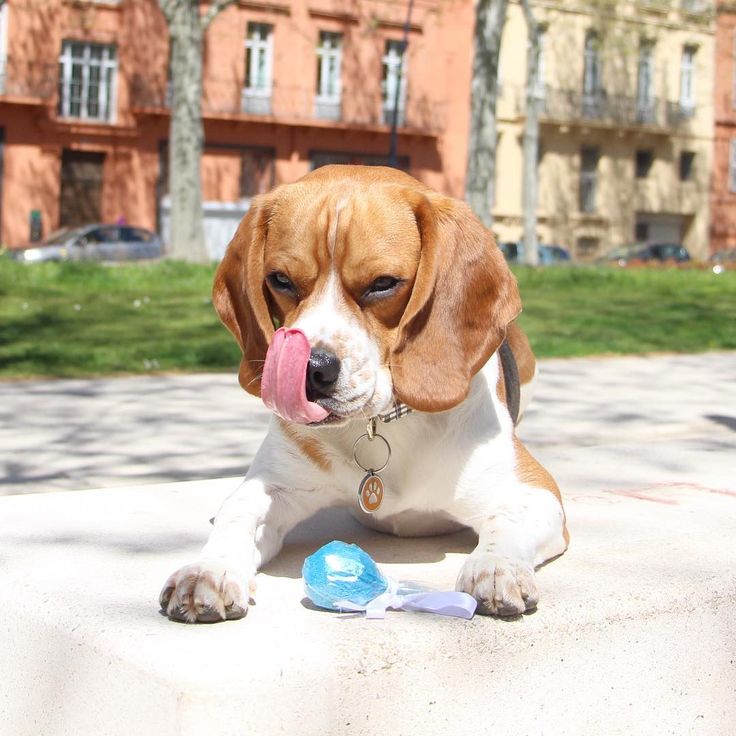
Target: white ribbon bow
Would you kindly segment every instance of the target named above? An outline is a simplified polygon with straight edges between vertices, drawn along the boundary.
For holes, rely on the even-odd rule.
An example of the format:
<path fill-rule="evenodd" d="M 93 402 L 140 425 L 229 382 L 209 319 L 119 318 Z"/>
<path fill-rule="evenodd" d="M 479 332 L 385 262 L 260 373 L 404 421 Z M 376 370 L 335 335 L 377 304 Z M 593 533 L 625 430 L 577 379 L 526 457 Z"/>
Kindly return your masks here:
<path fill-rule="evenodd" d="M 386 609 L 435 613 L 436 614 L 471 619 L 477 606 L 477 600 L 472 596 L 463 592 L 438 592 L 432 591 L 401 593 L 398 582 L 389 579 L 389 586 L 385 592 L 363 606 L 347 600 L 335 601 L 335 605 L 344 611 L 365 612 L 367 619 L 384 619 Z"/>

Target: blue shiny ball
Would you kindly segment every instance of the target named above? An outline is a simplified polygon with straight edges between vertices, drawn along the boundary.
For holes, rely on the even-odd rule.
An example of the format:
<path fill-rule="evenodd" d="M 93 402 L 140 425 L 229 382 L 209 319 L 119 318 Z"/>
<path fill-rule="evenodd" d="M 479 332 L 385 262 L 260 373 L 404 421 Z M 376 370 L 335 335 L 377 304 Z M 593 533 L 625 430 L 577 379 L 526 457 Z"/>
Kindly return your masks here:
<path fill-rule="evenodd" d="M 302 572 L 306 596 L 318 607 L 334 610 L 342 610 L 336 601 L 349 601 L 362 607 L 386 591 L 388 587 L 388 582 L 369 555 L 357 545 L 352 545 L 339 541 L 332 541 L 305 559 Z"/>

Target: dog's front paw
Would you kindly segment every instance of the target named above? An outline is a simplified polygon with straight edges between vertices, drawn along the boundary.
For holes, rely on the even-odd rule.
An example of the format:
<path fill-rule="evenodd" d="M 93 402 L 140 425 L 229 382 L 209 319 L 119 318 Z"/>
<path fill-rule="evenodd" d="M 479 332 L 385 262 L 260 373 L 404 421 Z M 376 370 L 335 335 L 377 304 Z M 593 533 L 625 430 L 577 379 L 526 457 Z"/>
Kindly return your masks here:
<path fill-rule="evenodd" d="M 535 608 L 538 601 L 538 595 L 533 568 L 519 561 L 489 553 L 473 553 L 468 557 L 461 570 L 456 583 L 456 590 L 469 593 L 478 600 L 478 613 L 505 617 L 518 615 Z"/>
<path fill-rule="evenodd" d="M 159 600 L 161 608 L 170 618 L 189 623 L 201 622 L 210 623 L 230 619 L 238 619 L 246 616 L 249 600 L 250 586 L 246 587 L 247 577 L 219 560 L 203 560 L 182 567 L 168 578 L 160 594 Z"/>

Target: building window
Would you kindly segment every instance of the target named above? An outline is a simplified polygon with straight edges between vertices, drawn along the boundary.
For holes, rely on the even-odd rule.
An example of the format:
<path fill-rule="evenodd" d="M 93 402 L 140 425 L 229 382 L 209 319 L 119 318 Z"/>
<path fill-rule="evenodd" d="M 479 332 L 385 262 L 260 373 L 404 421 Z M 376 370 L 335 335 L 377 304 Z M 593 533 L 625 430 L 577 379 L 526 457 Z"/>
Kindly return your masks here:
<path fill-rule="evenodd" d="M 707 3 L 703 0 L 682 0 L 682 8 L 684 12 L 693 14 L 706 12 L 708 10 Z"/>
<path fill-rule="evenodd" d="M 261 149 L 255 148 L 242 150 L 241 157 L 240 198 L 248 198 L 268 192 L 275 184 L 275 153 L 273 149 Z"/>
<path fill-rule="evenodd" d="M 598 238 L 590 237 L 581 237 L 577 239 L 576 248 L 576 257 L 581 260 L 590 260 L 598 254 L 600 247 L 600 241 Z"/>
<path fill-rule="evenodd" d="M 692 46 L 685 46 L 681 57 L 680 78 L 680 107 L 681 113 L 689 117 L 694 114 L 695 102 L 695 62 L 696 48 Z"/>
<path fill-rule="evenodd" d="M 654 43 L 647 40 L 642 40 L 639 49 L 637 76 L 637 88 L 636 111 L 637 121 L 643 123 L 652 123 L 655 119 L 654 78 Z"/>
<path fill-rule="evenodd" d="M 385 54 L 383 58 L 382 98 L 383 102 L 383 123 L 390 126 L 393 122 L 393 115 L 398 93 L 397 122 L 399 126 L 405 125 L 406 84 L 407 76 L 407 60 L 404 55 L 404 45 L 402 41 L 388 40 L 385 47 Z"/>
<path fill-rule="evenodd" d="M 691 151 L 684 151 L 680 153 L 679 164 L 679 175 L 680 181 L 686 182 L 687 181 L 693 181 L 694 177 L 694 167 L 695 153 Z"/>
<path fill-rule="evenodd" d="M 313 151 L 312 151 L 310 153 L 310 169 L 313 170 L 326 165 L 339 164 L 344 164 L 370 166 L 389 166 L 388 157 L 384 155 L 368 154 L 357 152 Z M 406 156 L 398 156 L 398 168 L 404 171 L 409 171 L 410 159 Z"/>
<path fill-rule="evenodd" d="M 649 234 L 650 230 L 648 222 L 640 221 L 635 222 L 635 243 L 646 243 L 649 239 Z"/>
<path fill-rule="evenodd" d="M 248 23 L 247 36 L 245 43 L 245 85 L 243 91 L 242 106 L 243 112 L 254 114 L 266 115 L 271 113 L 272 71 L 272 48 L 273 26 L 259 23 Z"/>
<path fill-rule="evenodd" d="M 587 117 L 599 117 L 601 112 L 600 108 L 602 99 L 601 90 L 600 55 L 600 46 L 598 34 L 593 31 L 588 31 L 585 38 L 583 84 L 583 114 Z"/>
<path fill-rule="evenodd" d="M 331 120 L 339 120 L 341 115 L 341 56 L 342 34 L 323 31 L 320 31 L 317 52 L 317 83 L 315 113 L 316 118 Z"/>
<path fill-rule="evenodd" d="M 581 149 L 580 199 L 580 210 L 584 213 L 591 213 L 596 211 L 596 197 L 597 169 L 599 156 L 599 152 L 597 148 L 592 148 L 586 147 Z"/>
<path fill-rule="evenodd" d="M 638 179 L 646 178 L 648 176 L 653 163 L 653 152 L 650 150 L 637 150 L 635 158 L 635 174 Z"/>
<path fill-rule="evenodd" d="M 116 79 L 117 67 L 116 50 L 114 46 L 64 40 L 59 61 L 59 100 L 58 113 L 60 117 L 67 117 L 98 121 L 112 121 L 114 117 L 116 93 Z"/>
<path fill-rule="evenodd" d="M 732 138 L 730 142 L 729 171 L 729 191 L 736 194 L 736 138 Z"/>

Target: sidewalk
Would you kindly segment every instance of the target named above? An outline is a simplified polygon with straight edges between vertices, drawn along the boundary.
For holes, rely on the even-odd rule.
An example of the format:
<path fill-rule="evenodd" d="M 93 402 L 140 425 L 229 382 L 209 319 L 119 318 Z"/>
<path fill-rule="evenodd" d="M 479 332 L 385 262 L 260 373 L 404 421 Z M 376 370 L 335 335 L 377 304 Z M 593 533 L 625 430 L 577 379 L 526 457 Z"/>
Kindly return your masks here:
<path fill-rule="evenodd" d="M 0 495 L 116 486 L 244 475 L 266 429 L 269 414 L 260 402 L 240 389 L 235 375 L 205 374 L 82 380 L 0 382 Z M 736 353 L 712 353 L 694 356 L 631 357 L 603 359 L 550 360 L 542 362 L 536 395 L 519 429 L 520 436 L 549 468 L 565 492 L 688 480 L 704 484 L 732 484 L 733 453 L 736 448 Z M 627 461 L 626 473 L 620 473 L 621 458 Z"/>
<path fill-rule="evenodd" d="M 0 502 L 0 607 L 4 611 L 0 655 L 5 674 L 0 692 L 0 735 L 229 736 L 285 734 L 300 736 L 450 735 L 563 736 L 731 735 L 736 717 L 736 639 L 733 610 L 736 603 L 736 485 L 733 472 L 736 453 L 736 352 L 697 356 L 545 361 L 534 406 L 521 425 L 521 436 L 554 474 L 563 490 L 572 540 L 568 553 L 539 571 L 540 609 L 511 622 L 476 616 L 471 622 L 418 614 L 390 613 L 384 622 L 317 611 L 304 605 L 300 569 L 305 555 L 335 537 L 363 545 L 389 575 L 449 588 L 474 541 L 471 534 L 401 540 L 368 531 L 340 512 L 327 512 L 291 533 L 284 550 L 259 577 L 257 601 L 244 620 L 211 626 L 175 625 L 157 612 L 156 597 L 165 577 L 196 554 L 207 534 L 209 519 L 238 478 L 124 488 L 142 479 L 243 473 L 262 434 L 266 414 L 240 391 L 234 378 L 219 376 L 155 377 L 84 382 L 1 384 L 2 426 L 0 460 L 13 471 Z M 77 469 L 122 487 L 83 491 Z"/>
<path fill-rule="evenodd" d="M 269 413 L 260 401 L 248 396 L 238 385 L 236 374 L 198 374 L 45 381 L 0 382 L 0 494 L 72 490 L 217 477 L 244 474 L 264 435 Z"/>

